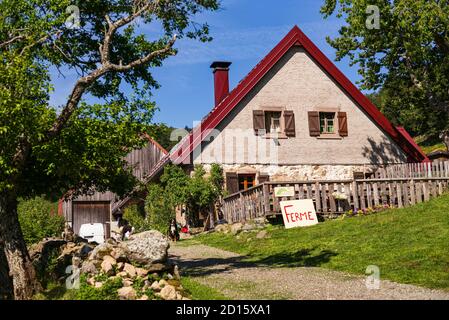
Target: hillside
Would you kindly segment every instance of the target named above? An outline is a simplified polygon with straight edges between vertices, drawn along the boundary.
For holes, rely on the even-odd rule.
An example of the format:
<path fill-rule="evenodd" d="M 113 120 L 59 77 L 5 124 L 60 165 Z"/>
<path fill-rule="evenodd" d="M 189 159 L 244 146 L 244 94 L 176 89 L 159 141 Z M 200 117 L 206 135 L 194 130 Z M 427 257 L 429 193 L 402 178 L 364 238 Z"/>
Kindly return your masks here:
<path fill-rule="evenodd" d="M 198 236 L 195 240 L 206 244 L 247 256 L 246 260 L 272 267 L 316 266 L 358 274 L 364 274 L 368 265 L 375 265 L 380 268 L 381 278 L 403 283 L 414 284 L 432 288 L 449 289 L 449 194 L 411 208 L 395 209 L 374 215 L 328 221 L 312 227 L 286 230 L 281 225 L 268 227 L 270 239 L 255 239 L 255 232 L 243 233 L 237 237 L 229 234 L 214 233 Z"/>

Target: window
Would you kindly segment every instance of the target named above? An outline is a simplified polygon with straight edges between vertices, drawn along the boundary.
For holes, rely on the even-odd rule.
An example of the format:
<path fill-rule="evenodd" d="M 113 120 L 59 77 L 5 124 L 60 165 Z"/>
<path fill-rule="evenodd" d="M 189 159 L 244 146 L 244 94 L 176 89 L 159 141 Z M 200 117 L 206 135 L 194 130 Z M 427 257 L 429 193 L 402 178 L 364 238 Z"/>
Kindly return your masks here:
<path fill-rule="evenodd" d="M 253 110 L 253 127 L 256 135 L 264 136 L 268 138 L 280 138 L 295 137 L 296 133 L 295 126 L 295 119 L 293 111 L 289 110 L 285 110 L 282 108 L 271 107 L 260 110 Z"/>
<path fill-rule="evenodd" d="M 254 174 L 240 174 L 238 175 L 239 187 L 239 191 L 247 190 L 248 189 L 254 186 L 255 186 L 255 180 L 256 175 Z"/>
<path fill-rule="evenodd" d="M 281 123 L 281 117 L 282 113 L 280 112 L 276 112 L 269 111 L 265 112 L 265 124 L 266 132 L 269 133 L 280 133 L 282 132 Z"/>
<path fill-rule="evenodd" d="M 334 134 L 335 132 L 335 113 L 333 112 L 320 112 L 319 116 L 320 118 L 320 134 Z"/>

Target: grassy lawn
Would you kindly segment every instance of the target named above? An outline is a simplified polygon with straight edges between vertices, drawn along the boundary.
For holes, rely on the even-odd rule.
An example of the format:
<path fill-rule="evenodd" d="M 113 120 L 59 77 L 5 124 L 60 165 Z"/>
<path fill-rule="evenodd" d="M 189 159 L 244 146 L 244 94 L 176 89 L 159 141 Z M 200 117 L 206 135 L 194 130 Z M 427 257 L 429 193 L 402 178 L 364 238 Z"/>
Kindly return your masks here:
<path fill-rule="evenodd" d="M 192 300 L 230 300 L 229 298 L 223 295 L 218 291 L 214 289 L 204 285 L 189 277 L 182 277 L 181 281 L 182 285 L 191 295 Z"/>
<path fill-rule="evenodd" d="M 271 238 L 260 240 L 256 238 L 257 232 L 241 233 L 239 238 L 228 234 L 215 233 L 198 236 L 191 243 L 198 242 L 245 255 L 247 260 L 257 264 L 278 267 L 316 266 L 358 274 L 364 274 L 368 265 L 379 266 L 382 279 L 389 279 L 393 281 L 449 290 L 449 194 L 426 203 L 409 208 L 390 210 L 374 215 L 329 221 L 311 227 L 286 230 L 281 226 L 271 226 L 267 229 Z"/>

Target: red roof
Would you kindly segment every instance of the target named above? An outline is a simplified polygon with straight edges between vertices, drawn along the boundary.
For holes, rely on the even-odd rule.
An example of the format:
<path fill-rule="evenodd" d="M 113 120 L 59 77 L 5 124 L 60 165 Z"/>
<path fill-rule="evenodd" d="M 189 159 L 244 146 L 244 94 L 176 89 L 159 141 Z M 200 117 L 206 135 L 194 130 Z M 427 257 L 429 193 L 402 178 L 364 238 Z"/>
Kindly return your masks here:
<path fill-rule="evenodd" d="M 185 137 L 176 148 L 174 148 L 170 156 L 173 163 L 177 164 L 190 162 L 190 155 L 206 136 L 213 129 L 229 114 L 269 71 L 287 52 L 292 46 L 301 46 L 340 86 L 372 119 L 377 125 L 385 131 L 403 150 L 408 156 L 409 162 L 419 162 L 426 161 L 427 158 L 416 143 L 412 139 L 408 139 L 404 133 L 405 129 L 397 129 L 355 85 L 341 72 L 296 25 L 267 56 L 231 91 L 229 95 L 205 117 L 199 126 L 196 127 L 189 136 Z"/>

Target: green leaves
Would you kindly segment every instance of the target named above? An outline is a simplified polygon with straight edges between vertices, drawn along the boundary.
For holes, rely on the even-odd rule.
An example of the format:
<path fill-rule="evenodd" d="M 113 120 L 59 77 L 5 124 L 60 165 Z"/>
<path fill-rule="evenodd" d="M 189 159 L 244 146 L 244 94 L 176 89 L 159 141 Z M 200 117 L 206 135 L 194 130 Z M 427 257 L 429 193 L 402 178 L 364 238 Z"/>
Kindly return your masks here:
<path fill-rule="evenodd" d="M 397 124 L 402 124 L 414 134 L 429 133 L 434 135 L 448 125 L 449 91 L 449 5 L 448 1 L 406 0 L 389 1 L 385 0 L 370 1 L 366 0 L 326 0 L 321 10 L 325 18 L 335 14 L 346 21 L 345 25 L 341 27 L 339 37 L 327 40 L 337 51 L 337 61 L 349 56 L 351 63 L 357 65 L 363 78 L 360 84 L 362 89 L 377 90 L 382 88 L 382 104 L 378 106 Z M 366 8 L 370 5 L 376 5 L 380 12 L 380 30 L 370 29 L 366 26 L 367 13 Z"/>

